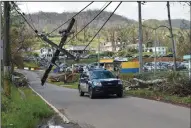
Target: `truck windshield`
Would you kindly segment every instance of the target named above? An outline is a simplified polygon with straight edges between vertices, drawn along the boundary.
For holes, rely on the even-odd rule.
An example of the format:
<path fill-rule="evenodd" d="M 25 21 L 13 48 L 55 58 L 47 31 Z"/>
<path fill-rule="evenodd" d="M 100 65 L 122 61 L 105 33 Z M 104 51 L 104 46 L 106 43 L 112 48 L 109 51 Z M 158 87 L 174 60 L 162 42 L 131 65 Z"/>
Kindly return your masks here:
<path fill-rule="evenodd" d="M 92 78 L 95 79 L 104 79 L 115 78 L 115 77 L 111 72 L 107 71 L 93 71 L 92 74 Z"/>

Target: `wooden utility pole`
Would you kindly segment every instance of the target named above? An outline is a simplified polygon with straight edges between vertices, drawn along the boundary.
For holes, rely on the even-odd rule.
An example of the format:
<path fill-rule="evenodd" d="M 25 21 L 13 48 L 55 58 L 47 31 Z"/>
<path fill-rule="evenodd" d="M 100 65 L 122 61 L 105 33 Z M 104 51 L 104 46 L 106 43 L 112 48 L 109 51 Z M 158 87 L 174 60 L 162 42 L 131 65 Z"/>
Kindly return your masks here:
<path fill-rule="evenodd" d="M 45 82 L 48 76 L 48 75 L 50 72 L 55 63 L 55 62 L 57 59 L 59 55 L 61 50 L 59 49 L 63 49 L 62 48 L 66 41 L 68 36 L 69 36 L 71 30 L 75 22 L 75 19 L 73 18 L 70 23 L 67 29 L 66 30 L 60 31 L 60 33 L 62 36 L 60 43 L 57 49 L 54 54 L 54 55 L 51 60 L 51 63 L 49 67 L 45 72 L 42 79 L 41 80 L 41 85 L 44 85 Z M 52 42 L 48 41 L 46 41 L 50 43 Z M 52 46 L 55 45 L 54 43 Z"/>
<path fill-rule="evenodd" d="M 191 48 L 191 1 L 189 2 L 190 10 L 190 50 Z M 190 69 L 189 67 L 189 79 L 191 84 L 191 58 L 190 60 L 189 63 L 190 61 L 189 65 Z M 191 54 L 191 49 L 190 51 L 190 56 Z"/>
<path fill-rule="evenodd" d="M 139 65 L 140 65 L 139 69 L 139 73 L 142 73 L 142 68 L 143 64 L 142 59 L 142 44 L 143 40 L 142 27 L 142 23 L 141 8 L 141 1 L 138 1 L 138 16 L 139 20 L 138 18 L 139 24 Z"/>
<path fill-rule="evenodd" d="M 171 18 L 170 13 L 170 5 L 168 0 L 167 2 L 167 6 L 168 20 L 170 29 L 170 33 L 172 42 L 173 50 L 173 57 L 174 67 L 174 71 L 176 71 L 176 58 L 175 45 L 174 36 L 172 30 Z"/>
<path fill-rule="evenodd" d="M 84 27 L 84 33 L 83 32 L 84 40 L 84 44 L 86 41 L 86 33 L 88 32 L 86 32 L 88 28 L 88 25 L 85 29 Z M 86 25 L 84 22 L 84 26 Z"/>
<path fill-rule="evenodd" d="M 5 19 L 4 26 L 4 42 L 3 40 L 4 44 L 3 50 L 4 58 L 3 56 L 4 62 L 4 90 L 6 95 L 9 96 L 10 96 L 11 90 L 10 84 L 11 78 L 10 70 L 11 72 L 10 65 L 10 52 L 11 54 L 10 47 L 10 34 L 9 36 L 10 30 L 10 6 L 9 1 L 5 1 L 4 4 L 4 21 Z"/>
<path fill-rule="evenodd" d="M 77 33 L 77 28 L 78 30 L 77 25 L 77 21 L 76 19 L 75 29 L 75 33 Z M 76 38 L 77 40 L 77 36 L 76 34 Z"/>
<path fill-rule="evenodd" d="M 0 82 L 1 87 L 0 88 L 0 92 L 2 92 L 1 88 L 2 89 L 3 82 L 2 77 L 3 79 L 3 40 L 1 38 L 2 36 L 0 32 L 0 69 L 1 67 L 0 72 L 0 80 L 1 84 Z M 0 8 L 1 12 L 2 10 L 2 5 Z M 1 94 L 0 96 L 0 103 L 1 101 Z M 0 23 L 0 29 L 2 27 Z M 1 4 L 3 3 L 1 2 L 0 2 Z M 1 20 L 2 20 L 2 19 L 1 18 Z"/>

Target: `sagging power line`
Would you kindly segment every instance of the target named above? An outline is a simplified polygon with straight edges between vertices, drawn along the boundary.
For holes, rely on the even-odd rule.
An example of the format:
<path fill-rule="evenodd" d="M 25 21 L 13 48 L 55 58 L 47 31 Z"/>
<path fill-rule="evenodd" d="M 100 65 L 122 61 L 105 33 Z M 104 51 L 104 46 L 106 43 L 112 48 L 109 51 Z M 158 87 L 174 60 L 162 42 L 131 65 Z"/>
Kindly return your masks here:
<path fill-rule="evenodd" d="M 119 7 L 121 5 L 122 1 L 121 1 L 110 15 L 108 18 L 97 32 L 89 42 L 86 46 L 83 51 L 87 50 L 86 49 L 91 43 L 98 34 L 109 20 L 115 12 Z"/>
<path fill-rule="evenodd" d="M 102 7 L 103 9 L 88 23 L 79 31 L 71 38 L 67 41 L 67 43 L 70 42 L 73 39 L 81 32 L 91 23 L 113 2 L 111 1 L 106 6 L 105 5 Z M 105 7 L 104 6 L 105 6 Z"/>
<path fill-rule="evenodd" d="M 29 17 L 31 21 L 31 23 L 34 29 L 36 30 L 36 27 L 34 26 L 32 18 L 29 11 L 27 3 L 26 2 L 26 6 L 28 13 Z"/>
<path fill-rule="evenodd" d="M 29 26 L 35 33 L 38 33 L 38 31 L 34 28 L 33 27 L 24 16 L 26 14 L 24 13 L 19 12 L 16 8 L 17 5 L 13 2 L 11 2 L 13 4 L 13 8 L 16 10 L 14 11 L 18 11 L 16 12 L 21 15 L 21 16 Z"/>
<path fill-rule="evenodd" d="M 115 12 L 119 7 L 121 5 L 122 1 L 121 1 L 114 10 L 108 18 L 97 32 L 89 42 L 86 46 L 83 51 L 87 50 L 86 49 L 91 43 L 98 34 L 109 20 Z M 32 27 L 32 26 L 23 15 L 23 14 L 16 9 L 14 5 L 14 9 L 22 16 L 25 21 L 29 26 L 36 34 L 38 38 L 40 38 L 44 43 L 44 40 L 38 35 L 38 31 Z M 77 33 L 73 38 L 78 34 L 86 27 L 94 20 L 95 20 L 95 18 L 99 16 L 103 10 L 109 6 L 112 2 L 111 0 L 105 7 L 103 5 L 102 9 L 103 8 L 90 22 L 84 26 L 84 28 Z M 62 26 L 72 19 L 76 16 L 86 8 L 92 4 L 94 2 L 92 2 L 89 4 L 80 11 L 73 16 L 73 17 L 69 19 L 61 25 L 48 34 L 48 35 L 55 31 Z M 78 55 L 77 57 L 77 61 L 79 59 Z M 15 5 L 14 1 L 13 4 Z"/>
<path fill-rule="evenodd" d="M 82 9 L 77 13 L 69 19 L 59 26 L 49 33 L 46 35 L 50 35 L 51 34 L 60 28 L 73 18 L 80 14 L 81 12 L 91 5 L 94 1 L 91 2 Z"/>
<path fill-rule="evenodd" d="M 22 12 L 18 11 L 19 10 L 15 7 L 17 6 L 14 2 L 10 2 L 13 4 L 13 8 L 16 10 L 19 15 L 21 15 L 21 16 L 28 25 L 35 33 L 37 37 L 40 42 L 45 43 L 43 39 L 42 41 L 42 39 L 38 34 L 38 30 L 34 28 L 33 27 L 25 17 L 24 15 L 26 15 Z"/>

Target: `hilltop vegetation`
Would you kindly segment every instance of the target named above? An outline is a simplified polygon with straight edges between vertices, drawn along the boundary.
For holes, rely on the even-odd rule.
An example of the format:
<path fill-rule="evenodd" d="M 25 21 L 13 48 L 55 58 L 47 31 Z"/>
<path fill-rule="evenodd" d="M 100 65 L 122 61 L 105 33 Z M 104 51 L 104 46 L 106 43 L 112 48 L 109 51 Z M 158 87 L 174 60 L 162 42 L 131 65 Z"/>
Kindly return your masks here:
<path fill-rule="evenodd" d="M 112 17 L 100 32 L 99 36 L 94 39 L 90 46 L 94 48 L 98 47 L 98 42 L 115 42 L 119 41 L 125 43 L 121 47 L 122 50 L 124 50 L 124 47 L 129 44 L 133 44 L 137 43 L 138 35 L 138 22 L 134 20 L 126 18 L 126 17 L 115 14 Z M 56 28 L 74 15 L 77 12 L 65 12 L 61 13 L 45 12 L 32 13 L 31 16 L 33 23 L 38 29 L 39 33 L 43 32 L 47 33 L 51 32 L 55 28 Z M 188 47 L 189 43 L 189 21 L 180 19 L 172 19 L 173 32 L 175 36 L 175 40 L 179 48 L 176 53 L 181 56 L 189 51 Z M 106 20 L 110 16 L 111 12 L 104 11 L 97 17 L 95 21 L 94 21 L 80 33 L 79 33 L 77 37 L 66 43 L 68 45 L 86 45 L 91 39 Z M 168 26 L 168 20 L 149 19 L 144 21 L 142 25 L 149 26 L 147 27 L 143 27 L 143 43 L 147 45 L 150 41 L 151 45 L 156 39 L 152 29 L 148 28 L 149 27 L 156 27 L 162 25 Z M 75 33 L 82 29 L 83 25 L 84 26 L 99 13 L 99 10 L 89 10 L 79 14 L 76 18 L 76 21 L 74 25 L 73 29 Z M 171 40 L 169 37 L 169 33 L 168 29 L 164 28 L 157 29 L 157 35 L 161 46 L 165 46 L 171 48 L 172 46 Z M 60 35 L 58 34 L 58 30 L 65 28 L 69 24 L 65 24 L 64 26 L 53 33 L 51 38 L 55 43 L 59 43 L 60 39 Z M 45 46 L 45 44 L 39 41 L 37 49 L 40 47 Z M 112 47 L 116 48 L 115 44 L 112 44 Z M 68 38 L 70 38 L 74 35 L 72 35 Z"/>
<path fill-rule="evenodd" d="M 31 14 L 32 19 L 35 26 L 37 26 L 38 30 L 43 31 L 50 31 L 58 26 L 77 13 L 75 12 L 65 12 L 61 13 L 49 12 L 37 12 L 39 13 L 35 13 Z M 114 14 L 108 22 L 104 28 L 109 28 L 123 25 L 124 26 L 126 25 L 137 24 L 137 21 L 130 19 L 120 15 Z M 78 29 L 83 28 L 81 27 L 88 23 L 87 22 L 94 18 L 100 11 L 98 10 L 89 10 L 81 13 L 76 17 L 77 23 L 75 27 Z M 94 28 L 98 28 L 104 23 L 111 13 L 112 12 L 103 11 L 88 27 L 93 29 Z M 181 26 L 185 26 L 184 23 L 188 25 L 184 28 L 189 28 L 189 21 L 186 20 L 185 19 L 183 24 L 182 19 L 172 19 L 172 26 L 175 28 L 180 28 Z M 168 21 L 167 20 L 163 20 L 151 19 L 150 20 L 146 20 L 145 23 L 151 24 L 153 25 L 157 24 L 158 25 L 168 25 Z"/>

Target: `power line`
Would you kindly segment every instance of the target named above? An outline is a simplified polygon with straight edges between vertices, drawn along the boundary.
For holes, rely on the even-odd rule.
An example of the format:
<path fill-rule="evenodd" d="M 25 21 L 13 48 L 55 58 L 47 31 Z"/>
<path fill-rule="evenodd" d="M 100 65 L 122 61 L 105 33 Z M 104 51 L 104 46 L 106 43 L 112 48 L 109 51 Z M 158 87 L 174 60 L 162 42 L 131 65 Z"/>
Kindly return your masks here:
<path fill-rule="evenodd" d="M 69 19 L 59 26 L 49 33 L 46 35 L 50 35 L 51 34 L 58 29 L 64 25 L 73 18 L 79 14 L 89 6 L 95 1 L 93 1 L 91 2 L 87 5 L 81 10 Z"/>
<path fill-rule="evenodd" d="M 24 16 L 24 13 L 19 12 L 16 8 L 17 5 L 13 2 L 11 3 L 15 5 L 13 5 L 14 9 L 18 12 L 17 13 L 21 15 L 21 16 L 24 20 L 35 33 L 38 38 L 39 41 L 45 43 L 44 40 L 41 39 L 38 34 L 38 31 L 34 28 L 32 26 Z"/>
<path fill-rule="evenodd" d="M 104 23 L 94 36 L 89 42 L 86 46 L 83 51 L 85 51 L 85 50 L 90 44 L 98 34 L 105 25 L 109 20 L 111 17 L 115 12 L 121 4 L 123 2 L 121 1 L 115 9 Z"/>
<path fill-rule="evenodd" d="M 16 9 L 16 5 L 13 1 L 12 3 L 15 5 L 13 6 L 14 8 L 17 12 L 17 13 L 21 15 L 21 16 L 29 26 L 36 34 L 38 33 L 37 29 L 36 31 L 34 27 L 33 29 L 33 27 L 27 20 L 24 16 L 25 14 L 20 12 Z"/>
<path fill-rule="evenodd" d="M 27 4 L 26 2 L 26 6 L 28 13 L 29 17 L 31 21 L 31 23 L 34 29 L 36 30 L 35 25 L 34 27 L 33 21 L 28 8 Z"/>
<path fill-rule="evenodd" d="M 71 38 L 67 41 L 67 43 L 76 37 L 81 31 L 83 31 L 89 24 L 92 23 L 112 2 L 111 0 L 108 4 L 105 6 L 105 3 L 104 6 L 102 7 L 102 10 L 87 24 Z M 107 2 L 106 2 L 107 3 Z M 104 6 L 105 6 L 105 7 Z"/>

